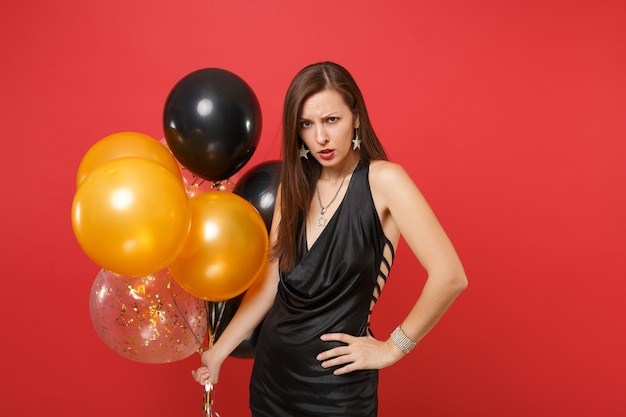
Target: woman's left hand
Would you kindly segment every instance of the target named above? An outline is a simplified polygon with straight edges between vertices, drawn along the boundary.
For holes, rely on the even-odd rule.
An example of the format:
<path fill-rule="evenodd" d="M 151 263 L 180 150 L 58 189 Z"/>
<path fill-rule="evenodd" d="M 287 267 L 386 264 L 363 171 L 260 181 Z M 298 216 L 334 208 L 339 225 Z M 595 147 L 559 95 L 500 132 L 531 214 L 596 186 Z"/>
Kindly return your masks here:
<path fill-rule="evenodd" d="M 396 362 L 404 355 L 401 350 L 396 347 L 390 339 L 386 341 L 380 341 L 369 335 L 362 337 L 357 337 L 342 333 L 329 333 L 321 336 L 321 341 L 336 341 L 344 343 L 346 345 L 336 347 L 320 353 L 316 357 L 321 363 L 322 367 L 326 368 L 340 366 L 334 372 L 335 375 L 345 374 L 356 370 L 375 369 L 380 369 L 391 365 Z"/>

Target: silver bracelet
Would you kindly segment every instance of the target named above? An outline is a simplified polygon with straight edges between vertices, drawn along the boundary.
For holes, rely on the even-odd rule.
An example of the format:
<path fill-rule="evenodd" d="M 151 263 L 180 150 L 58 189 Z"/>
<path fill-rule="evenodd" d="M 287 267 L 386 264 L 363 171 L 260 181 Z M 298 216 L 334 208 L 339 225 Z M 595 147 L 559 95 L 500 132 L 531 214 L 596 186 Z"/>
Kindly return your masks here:
<path fill-rule="evenodd" d="M 409 338 L 403 331 L 399 325 L 391 334 L 390 336 L 395 345 L 404 353 L 407 354 L 415 347 L 417 343 Z"/>

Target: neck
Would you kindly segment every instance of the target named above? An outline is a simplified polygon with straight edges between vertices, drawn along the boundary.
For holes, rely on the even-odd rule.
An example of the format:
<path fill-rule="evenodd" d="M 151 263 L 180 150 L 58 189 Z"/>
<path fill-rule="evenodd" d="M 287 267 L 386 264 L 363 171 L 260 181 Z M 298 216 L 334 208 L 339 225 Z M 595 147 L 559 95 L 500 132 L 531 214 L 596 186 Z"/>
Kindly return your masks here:
<path fill-rule="evenodd" d="M 348 175 L 353 172 L 357 165 L 360 160 L 359 156 L 354 158 L 352 158 L 339 166 L 333 167 L 323 167 L 320 173 L 319 179 L 325 181 L 333 182 L 341 181 L 343 177 Z"/>

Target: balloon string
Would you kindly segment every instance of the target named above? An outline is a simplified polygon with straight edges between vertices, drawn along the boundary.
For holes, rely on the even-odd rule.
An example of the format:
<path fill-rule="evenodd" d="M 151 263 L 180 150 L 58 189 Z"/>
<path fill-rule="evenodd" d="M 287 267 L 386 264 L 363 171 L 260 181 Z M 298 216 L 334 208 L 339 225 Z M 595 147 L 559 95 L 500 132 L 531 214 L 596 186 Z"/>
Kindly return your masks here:
<path fill-rule="evenodd" d="M 204 409 L 205 417 L 221 417 L 213 408 L 214 398 L 214 388 L 212 383 L 208 382 L 205 384 L 204 399 Z"/>
<path fill-rule="evenodd" d="M 216 331 L 219 327 L 222 321 L 225 308 L 223 301 L 218 303 L 205 301 L 207 311 L 209 332 L 208 339 L 208 347 L 207 349 L 212 347 L 214 340 Z M 210 382 L 206 382 L 204 392 L 204 417 L 220 417 L 219 413 L 213 410 L 214 396 L 214 385 Z M 213 320 L 216 316 L 218 320 Z"/>
<path fill-rule="evenodd" d="M 215 334 L 217 330 L 221 324 L 225 308 L 225 304 L 222 302 L 216 303 L 207 301 L 207 311 L 210 307 L 211 311 L 208 315 L 210 335 L 209 333 L 209 349 L 212 345 L 215 340 Z M 217 321 L 212 319 L 217 316 Z"/>
<path fill-rule="evenodd" d="M 190 325 L 180 307 L 176 301 L 176 297 L 174 295 L 171 291 L 170 287 L 168 284 L 167 289 L 171 296 L 175 307 L 183 321 L 188 329 L 192 334 L 196 341 L 197 345 L 201 347 L 202 346 L 202 342 L 197 335 L 193 330 Z"/>
<path fill-rule="evenodd" d="M 193 179 L 191 185 L 198 187 L 204 183 L 205 181 L 205 180 L 194 174 L 192 175 Z"/>

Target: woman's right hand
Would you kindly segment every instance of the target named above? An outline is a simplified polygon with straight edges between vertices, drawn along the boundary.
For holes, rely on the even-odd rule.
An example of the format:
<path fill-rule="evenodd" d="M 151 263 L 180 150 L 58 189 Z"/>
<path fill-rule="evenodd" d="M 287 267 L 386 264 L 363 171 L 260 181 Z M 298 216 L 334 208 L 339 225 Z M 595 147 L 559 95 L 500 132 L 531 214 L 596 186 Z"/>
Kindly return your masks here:
<path fill-rule="evenodd" d="M 204 386 L 208 381 L 213 384 L 217 384 L 219 377 L 219 373 L 222 361 L 212 357 L 214 356 L 211 349 L 207 349 L 202 353 L 201 358 L 202 366 L 196 370 L 192 370 L 192 375 L 195 381 Z"/>

